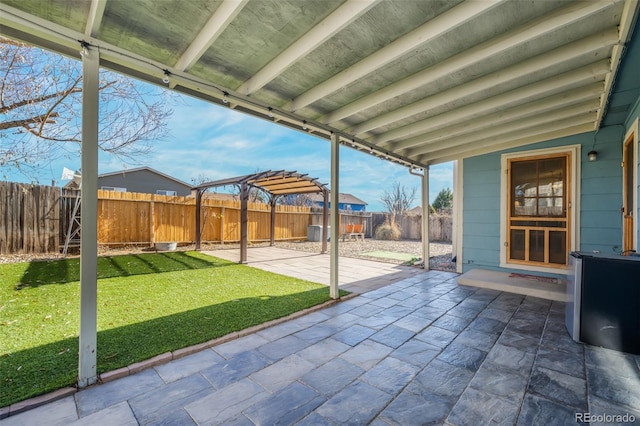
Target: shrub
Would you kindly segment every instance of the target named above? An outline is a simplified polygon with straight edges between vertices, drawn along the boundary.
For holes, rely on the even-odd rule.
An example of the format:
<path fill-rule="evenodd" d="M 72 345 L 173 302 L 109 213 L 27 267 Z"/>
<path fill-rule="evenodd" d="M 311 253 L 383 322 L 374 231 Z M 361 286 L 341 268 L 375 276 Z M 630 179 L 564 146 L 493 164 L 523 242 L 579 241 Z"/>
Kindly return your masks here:
<path fill-rule="evenodd" d="M 379 240 L 399 240 L 401 237 L 401 229 L 398 224 L 394 221 L 388 222 L 390 221 L 386 221 L 376 229 L 375 234 L 375 238 Z"/>

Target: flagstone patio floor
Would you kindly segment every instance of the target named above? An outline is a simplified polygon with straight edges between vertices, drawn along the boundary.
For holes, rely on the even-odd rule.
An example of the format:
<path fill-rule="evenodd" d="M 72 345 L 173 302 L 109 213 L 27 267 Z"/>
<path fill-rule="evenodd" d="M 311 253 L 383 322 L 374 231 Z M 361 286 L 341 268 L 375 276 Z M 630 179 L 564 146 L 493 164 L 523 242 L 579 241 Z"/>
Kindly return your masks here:
<path fill-rule="evenodd" d="M 564 303 L 496 291 L 457 285 L 455 274 L 352 259 L 340 261 L 342 286 L 363 293 L 357 297 L 176 360 L 77 393 L 0 421 L 1 426 L 42 424 L 53 425 L 161 425 L 264 425 L 285 424 L 314 425 L 515 424 L 528 425 L 575 424 L 589 416 L 622 416 L 640 423 L 640 357 L 573 342 L 564 327 Z M 249 252 L 250 265 L 321 282 L 328 277 L 328 255 L 276 251 Z M 591 421 L 624 419 L 591 417 Z"/>

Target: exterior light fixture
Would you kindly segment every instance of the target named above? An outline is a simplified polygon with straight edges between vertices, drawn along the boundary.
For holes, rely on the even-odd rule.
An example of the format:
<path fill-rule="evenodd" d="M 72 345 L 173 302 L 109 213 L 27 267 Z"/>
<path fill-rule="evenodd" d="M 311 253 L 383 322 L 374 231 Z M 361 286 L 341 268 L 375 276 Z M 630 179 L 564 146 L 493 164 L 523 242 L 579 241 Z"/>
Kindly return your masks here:
<path fill-rule="evenodd" d="M 228 94 L 227 92 L 223 92 L 223 97 L 222 101 L 224 104 L 228 104 L 229 102 L 228 98 Z"/>
<path fill-rule="evenodd" d="M 302 125 L 302 129 L 304 130 L 308 130 L 307 124 L 306 120 L 303 120 Z"/>
<path fill-rule="evenodd" d="M 589 161 L 596 161 L 597 159 L 597 155 L 598 155 L 597 151 L 593 150 L 589 152 L 588 152 L 587 156 Z"/>
<path fill-rule="evenodd" d="M 88 49 L 89 45 L 88 43 L 84 41 L 80 41 L 81 48 L 80 52 L 80 56 L 83 57 L 87 55 L 88 53 Z"/>
<path fill-rule="evenodd" d="M 268 109 L 268 116 L 269 118 L 273 118 L 274 117 L 273 113 L 273 110 L 270 106 Z"/>
<path fill-rule="evenodd" d="M 163 69 L 164 75 L 162 80 L 164 82 L 162 83 L 169 84 L 170 80 L 170 75 L 171 75 L 169 71 L 165 69 L 164 71 Z"/>

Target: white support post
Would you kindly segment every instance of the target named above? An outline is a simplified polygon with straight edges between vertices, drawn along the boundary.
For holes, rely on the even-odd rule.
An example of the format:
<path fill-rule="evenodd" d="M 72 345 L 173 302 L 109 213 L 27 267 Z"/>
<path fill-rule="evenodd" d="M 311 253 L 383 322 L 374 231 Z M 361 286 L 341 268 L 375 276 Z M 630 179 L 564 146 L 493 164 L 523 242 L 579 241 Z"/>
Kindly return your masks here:
<path fill-rule="evenodd" d="M 429 166 L 425 166 L 422 178 L 422 188 L 421 197 L 423 213 L 422 216 L 422 249 L 423 267 L 425 270 L 429 270 L 429 246 L 430 242 L 429 237 L 429 218 L 430 214 L 429 199 Z"/>
<path fill-rule="evenodd" d="M 331 185 L 330 204 L 331 208 L 330 223 L 330 240 L 331 244 L 330 255 L 330 297 L 336 300 L 339 296 L 339 273 L 338 269 L 339 245 L 339 146 L 339 137 L 335 134 L 331 134 Z"/>
<path fill-rule="evenodd" d="M 456 257 L 456 272 L 462 273 L 462 208 L 462 187 L 462 160 L 457 160 L 452 163 L 454 164 L 453 171 L 453 203 L 452 218 L 453 222 L 452 237 L 452 256 Z"/>
<path fill-rule="evenodd" d="M 81 186 L 81 217 L 80 282 L 80 322 L 78 386 L 82 388 L 94 384 L 97 380 L 97 210 L 98 140 L 99 80 L 99 51 L 93 47 L 89 47 L 83 57 L 82 131 L 81 160 L 82 181 Z"/>

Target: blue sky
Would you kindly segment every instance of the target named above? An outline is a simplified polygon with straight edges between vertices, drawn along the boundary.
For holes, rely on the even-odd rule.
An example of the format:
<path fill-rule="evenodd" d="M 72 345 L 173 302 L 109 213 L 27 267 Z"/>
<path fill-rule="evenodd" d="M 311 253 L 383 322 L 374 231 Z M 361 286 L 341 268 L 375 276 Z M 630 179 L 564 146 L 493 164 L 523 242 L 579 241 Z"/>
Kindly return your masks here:
<path fill-rule="evenodd" d="M 145 165 L 189 183 L 195 178 L 203 175 L 212 180 L 242 175 L 264 170 L 294 170 L 318 178 L 323 183 L 330 184 L 330 143 L 322 139 L 237 112 L 229 108 L 211 104 L 179 94 L 178 102 L 173 106 L 174 112 L 168 123 L 169 134 L 162 140 L 155 142 L 150 155 L 128 164 L 117 158 L 105 155 L 100 155 L 99 174 Z M 414 205 L 419 205 L 420 178 L 409 173 L 407 168 L 346 147 L 340 147 L 340 192 L 352 194 L 368 203 L 367 211 L 384 211 L 380 198 L 385 190 L 389 191 L 396 181 L 407 188 L 416 187 L 418 192 Z M 80 157 L 72 157 L 47 164 L 39 169 L 37 180 L 43 184 L 49 184 L 53 178 L 60 181 L 63 166 L 76 170 L 80 168 Z M 452 188 L 452 162 L 440 165 L 432 166 L 430 172 L 430 202 L 442 188 Z M 16 174 L 8 174 L 8 180 L 21 181 L 27 179 Z"/>

